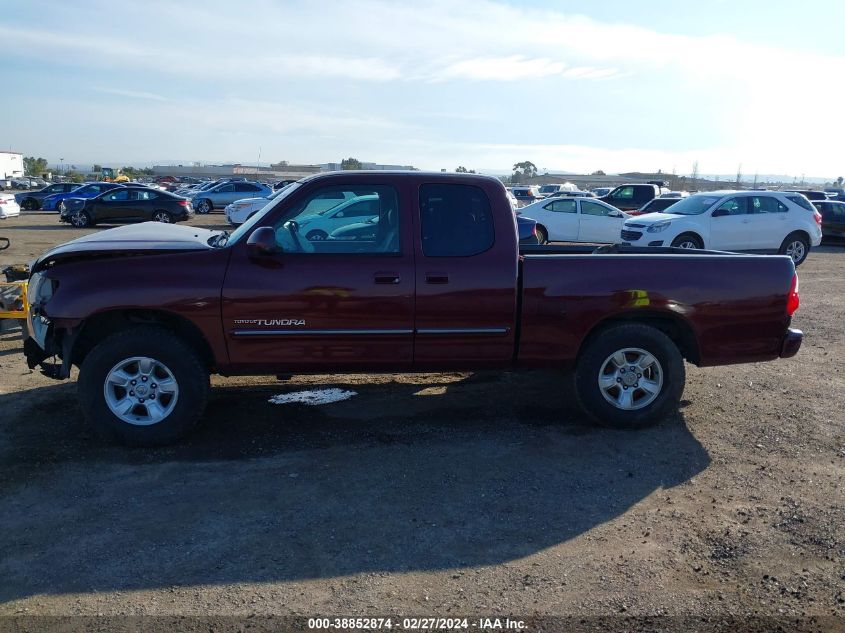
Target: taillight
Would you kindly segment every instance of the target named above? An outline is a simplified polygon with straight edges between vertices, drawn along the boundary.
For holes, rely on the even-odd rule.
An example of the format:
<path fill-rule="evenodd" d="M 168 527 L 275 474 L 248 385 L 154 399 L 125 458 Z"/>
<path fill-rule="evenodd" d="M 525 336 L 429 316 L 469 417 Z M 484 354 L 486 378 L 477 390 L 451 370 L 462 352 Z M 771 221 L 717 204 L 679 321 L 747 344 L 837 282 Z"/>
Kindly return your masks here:
<path fill-rule="evenodd" d="M 787 301 L 787 315 L 791 316 L 796 312 L 800 305 L 799 288 L 799 280 L 796 272 L 793 277 Z"/>
<path fill-rule="evenodd" d="M 814 211 L 813 217 L 816 222 L 819 226 L 822 226 L 822 216 L 818 211 Z"/>
<path fill-rule="evenodd" d="M 188 201 L 186 200 L 182 200 L 178 201 L 178 203 L 180 206 L 187 207 L 188 205 Z"/>
<path fill-rule="evenodd" d="M 532 227 L 532 236 L 536 237 L 537 235 L 537 226 L 535 223 Z"/>

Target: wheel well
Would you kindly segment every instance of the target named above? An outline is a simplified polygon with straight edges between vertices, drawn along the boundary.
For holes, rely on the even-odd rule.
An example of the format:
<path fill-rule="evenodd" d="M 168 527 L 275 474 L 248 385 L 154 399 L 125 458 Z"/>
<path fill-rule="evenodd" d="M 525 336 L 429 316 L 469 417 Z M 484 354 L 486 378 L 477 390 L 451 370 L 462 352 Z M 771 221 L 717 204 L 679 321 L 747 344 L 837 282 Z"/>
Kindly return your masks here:
<path fill-rule="evenodd" d="M 162 326 L 166 328 L 187 342 L 199 353 L 201 361 L 211 370 L 215 364 L 214 355 L 210 345 L 198 327 L 186 318 L 165 311 L 141 309 L 130 309 L 128 310 L 116 310 L 95 314 L 84 321 L 72 351 L 72 363 L 79 366 L 90 351 L 101 341 L 113 333 L 141 324 Z"/>
<path fill-rule="evenodd" d="M 687 321 L 678 316 L 664 313 L 654 312 L 638 311 L 633 313 L 626 313 L 609 317 L 601 321 L 593 327 L 584 339 L 579 349 L 579 356 L 593 338 L 614 325 L 635 323 L 651 326 L 667 335 L 676 345 L 684 358 L 691 363 L 697 365 L 700 361 L 700 353 L 697 339 L 692 328 Z"/>
<path fill-rule="evenodd" d="M 703 247 L 705 246 L 705 242 L 701 235 L 694 231 L 684 231 L 677 236 L 676 236 L 675 240 L 681 237 L 686 235 L 691 236 L 696 238 Z"/>
<path fill-rule="evenodd" d="M 809 233 L 801 228 L 796 230 L 792 231 L 785 237 L 784 242 L 791 236 L 798 235 L 806 239 L 809 244 L 811 240 Z"/>

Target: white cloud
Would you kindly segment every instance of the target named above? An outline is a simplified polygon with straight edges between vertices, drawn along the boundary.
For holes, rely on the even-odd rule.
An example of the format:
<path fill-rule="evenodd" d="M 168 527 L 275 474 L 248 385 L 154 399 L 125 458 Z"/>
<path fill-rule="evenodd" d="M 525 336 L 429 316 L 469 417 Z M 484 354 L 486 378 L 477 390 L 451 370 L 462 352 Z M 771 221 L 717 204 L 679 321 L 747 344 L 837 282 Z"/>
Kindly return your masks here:
<path fill-rule="evenodd" d="M 93 90 L 100 93 L 136 99 L 159 101 L 167 101 L 167 98 L 159 94 L 149 92 L 128 90 L 116 88 L 101 87 L 95 86 Z"/>
<path fill-rule="evenodd" d="M 618 72 L 613 68 L 574 67 L 569 69 L 566 63 L 546 58 L 530 58 L 523 55 L 512 55 L 505 57 L 480 57 L 456 62 L 434 72 L 431 78 L 435 80 L 466 79 L 472 80 L 513 81 L 545 78 L 555 76 L 586 79 L 608 78 Z"/>
<path fill-rule="evenodd" d="M 124 129 L 145 128 L 144 138 L 115 140 L 116 151 L 162 154 L 149 145 L 168 145 L 177 137 L 190 158 L 210 160 L 243 152 L 247 161 L 258 138 L 290 160 L 326 160 L 351 153 L 386 162 L 409 162 L 438 169 L 456 163 L 507 167 L 518 159 L 570 170 L 672 168 L 684 172 L 697 158 L 705 171 L 729 172 L 741 161 L 748 170 L 824 173 L 839 162 L 838 145 L 830 139 L 830 129 L 841 116 L 834 86 L 826 97 L 808 94 L 808 85 L 832 86 L 845 64 L 845 57 L 792 49 L 789 41 L 760 45 L 729 34 L 729 19 L 722 34 L 691 35 L 599 20 L 565 12 L 483 0 L 430 0 L 422 10 L 417 4 L 370 0 L 329 3 L 261 0 L 182 2 L 158 0 L 130 3 L 82 1 L 55 4 L 37 20 L 15 23 L 21 11 L 5 18 L 0 34 L 7 57 L 36 59 L 46 68 L 84 77 L 102 93 L 127 98 L 110 100 L 97 115 L 121 121 Z M 84 95 L 74 94 L 68 99 L 82 112 L 93 112 Z M 513 84 L 520 79 L 532 79 L 545 98 Z M 643 90 L 666 87 L 650 101 Z M 549 140 L 525 145 L 490 141 Z M 11 135 L 9 141 L 28 142 L 28 137 Z M 35 117 L 20 109 L 17 117 Z"/>

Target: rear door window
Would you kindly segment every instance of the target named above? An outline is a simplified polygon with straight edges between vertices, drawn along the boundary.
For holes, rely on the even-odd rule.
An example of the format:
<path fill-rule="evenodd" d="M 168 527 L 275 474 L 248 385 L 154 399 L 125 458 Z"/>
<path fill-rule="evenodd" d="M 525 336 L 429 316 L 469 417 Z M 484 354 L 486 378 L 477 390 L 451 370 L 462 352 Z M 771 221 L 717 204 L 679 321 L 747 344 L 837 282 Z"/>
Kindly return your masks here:
<path fill-rule="evenodd" d="M 420 186 L 419 203 L 421 222 L 421 232 L 423 253 L 428 257 L 466 257 L 480 254 L 492 248 L 494 241 L 493 217 L 490 203 L 484 191 L 477 186 L 458 184 L 429 184 Z"/>
<path fill-rule="evenodd" d="M 102 199 L 107 202 L 112 202 L 125 201 L 130 198 L 129 194 L 129 190 L 125 189 L 117 190 L 107 194 Z"/>
<path fill-rule="evenodd" d="M 544 209 L 554 212 L 563 213 L 576 213 L 576 203 L 574 199 L 565 199 L 557 199 L 548 204 L 544 205 Z"/>
<path fill-rule="evenodd" d="M 612 198 L 624 200 L 629 199 L 633 199 L 634 195 L 634 186 L 627 186 L 619 189 L 613 193 Z"/>
<path fill-rule="evenodd" d="M 754 196 L 749 198 L 749 213 L 759 214 L 762 213 L 782 213 L 787 212 L 786 206 L 772 196 Z"/>

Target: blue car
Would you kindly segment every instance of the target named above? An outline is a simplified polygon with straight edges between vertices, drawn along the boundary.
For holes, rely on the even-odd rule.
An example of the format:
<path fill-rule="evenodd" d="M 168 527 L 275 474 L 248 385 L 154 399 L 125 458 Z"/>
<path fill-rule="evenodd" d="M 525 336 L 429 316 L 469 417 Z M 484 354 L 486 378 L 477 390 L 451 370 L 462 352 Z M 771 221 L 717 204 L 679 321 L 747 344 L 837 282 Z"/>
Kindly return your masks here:
<path fill-rule="evenodd" d="M 108 190 L 121 187 L 121 184 L 104 182 L 87 183 L 70 192 L 54 194 L 46 197 L 41 201 L 41 209 L 51 211 L 60 211 L 62 203 L 65 199 L 72 198 L 92 198 Z"/>
<path fill-rule="evenodd" d="M 29 211 L 33 211 L 41 208 L 41 201 L 45 198 L 54 194 L 67 193 L 79 188 L 81 185 L 77 183 L 57 183 L 46 186 L 39 191 L 28 191 L 15 194 L 15 199 L 22 209 Z"/>

